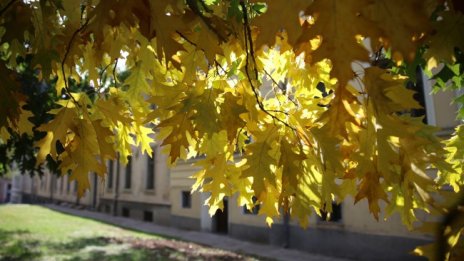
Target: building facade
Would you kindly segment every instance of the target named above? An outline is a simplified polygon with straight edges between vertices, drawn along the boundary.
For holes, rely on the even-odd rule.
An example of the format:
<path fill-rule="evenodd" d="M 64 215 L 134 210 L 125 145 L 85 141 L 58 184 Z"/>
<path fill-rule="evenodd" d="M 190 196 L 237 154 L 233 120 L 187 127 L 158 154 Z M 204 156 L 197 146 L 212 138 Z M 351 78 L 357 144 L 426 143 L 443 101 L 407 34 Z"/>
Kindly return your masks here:
<path fill-rule="evenodd" d="M 12 187 L 11 180 L 8 178 L 4 177 L 0 177 L 0 204 L 10 202 L 11 198 L 11 193 Z"/>
<path fill-rule="evenodd" d="M 18 192 L 11 195 L 13 201 L 30 203 L 51 202 L 92 209 L 110 214 L 191 230 L 201 230 L 210 232 L 227 234 L 233 237 L 286 247 L 327 255 L 366 260 L 413 260 L 418 258 L 407 254 L 418 245 L 431 241 L 431 236 L 409 232 L 402 224 L 399 216 L 394 215 L 387 220 L 377 221 L 370 215 L 366 199 L 354 205 L 354 200 L 349 198 L 339 205 L 334 205 L 334 213 L 329 221 L 324 220 L 315 215 L 311 217 L 309 228 L 305 230 L 299 227 L 297 223 L 285 217 L 275 222 L 270 229 L 266 224 L 265 218 L 257 214 L 257 210 L 248 211 L 241 206 L 237 206 L 235 197 L 225 199 L 223 211 L 218 211 L 212 218 L 208 213 L 208 207 L 203 204 L 208 197 L 207 193 L 189 193 L 194 181 L 191 177 L 198 169 L 192 165 L 192 161 L 178 163 L 176 167 L 168 168 L 166 157 L 157 145 L 151 158 L 138 152 L 134 154 L 126 166 L 114 161 L 108 163 L 108 175 L 104 181 L 90 174 L 92 188 L 83 198 L 77 199 L 75 183 L 68 181 L 68 176 L 58 177 L 47 174 L 41 178 L 24 175 L 14 175 L 12 190 Z M 451 91 L 432 96 L 426 95 L 426 114 L 428 123 L 442 128 L 444 136 L 450 134 L 457 123 L 454 116 L 457 108 L 443 105 L 448 104 L 456 96 Z M 425 212 L 420 219 L 427 220 Z M 426 88 L 425 92 L 431 91 Z"/>

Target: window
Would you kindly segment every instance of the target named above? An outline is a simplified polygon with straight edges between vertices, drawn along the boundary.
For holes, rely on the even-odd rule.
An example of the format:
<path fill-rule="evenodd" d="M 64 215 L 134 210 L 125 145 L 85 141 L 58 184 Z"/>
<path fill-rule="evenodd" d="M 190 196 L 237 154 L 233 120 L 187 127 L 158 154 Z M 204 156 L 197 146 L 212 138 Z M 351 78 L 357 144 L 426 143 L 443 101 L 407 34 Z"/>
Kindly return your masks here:
<path fill-rule="evenodd" d="M 258 214 L 260 209 L 260 205 L 255 203 L 257 202 L 257 199 L 254 195 L 252 199 L 254 205 L 252 209 L 250 211 L 246 206 L 245 204 L 243 207 L 243 213 L 246 214 L 252 215 L 256 215 Z"/>
<path fill-rule="evenodd" d="M 41 178 L 41 188 L 44 189 L 46 188 L 47 179 L 47 175 L 43 175 Z"/>
<path fill-rule="evenodd" d="M 73 190 L 74 194 L 76 194 L 78 189 L 78 185 L 77 181 L 72 182 L 74 183 L 74 187 Z"/>
<path fill-rule="evenodd" d="M 126 166 L 125 179 L 124 187 L 125 189 L 129 189 L 131 188 L 132 170 L 132 157 L 128 157 L 128 161 Z"/>
<path fill-rule="evenodd" d="M 153 152 L 150 158 L 147 155 L 147 163 L 146 182 L 146 189 L 149 190 L 153 190 L 155 187 L 155 153 Z"/>
<path fill-rule="evenodd" d="M 108 189 L 112 189 L 113 183 L 114 166 L 114 162 L 115 161 L 111 160 L 109 162 L 108 174 L 107 187 Z"/>
<path fill-rule="evenodd" d="M 129 208 L 125 207 L 123 207 L 122 210 L 122 216 L 125 217 L 130 217 L 130 212 Z"/>
<path fill-rule="evenodd" d="M 63 194 L 64 188 L 64 176 L 61 176 L 60 179 L 60 193 Z"/>
<path fill-rule="evenodd" d="M 58 191 L 58 182 L 57 177 L 58 179 L 57 175 L 54 175 L 53 173 L 52 181 L 53 191 Z"/>
<path fill-rule="evenodd" d="M 153 222 L 153 212 L 151 211 L 144 211 L 144 218 L 143 220 L 147 222 Z"/>
<path fill-rule="evenodd" d="M 321 210 L 321 214 L 320 221 L 334 222 L 338 222 L 342 219 L 341 204 L 338 204 L 334 202 L 332 202 L 332 213 L 330 213 L 330 215 L 326 212 Z"/>
<path fill-rule="evenodd" d="M 66 184 L 66 193 L 69 194 L 70 190 L 70 183 L 69 176 L 68 176 Z"/>
<path fill-rule="evenodd" d="M 191 208 L 191 193 L 188 191 L 182 191 L 182 208 Z"/>
<path fill-rule="evenodd" d="M 407 84 L 407 88 L 412 90 L 415 91 L 414 98 L 423 108 L 419 109 L 413 109 L 411 112 L 411 116 L 416 117 L 424 116 L 423 122 L 426 124 L 428 123 L 426 112 L 425 96 L 424 91 L 425 86 L 424 85 L 423 73 L 420 67 L 421 66 L 417 66 L 415 75 L 416 77 L 416 82 L 408 81 Z"/>

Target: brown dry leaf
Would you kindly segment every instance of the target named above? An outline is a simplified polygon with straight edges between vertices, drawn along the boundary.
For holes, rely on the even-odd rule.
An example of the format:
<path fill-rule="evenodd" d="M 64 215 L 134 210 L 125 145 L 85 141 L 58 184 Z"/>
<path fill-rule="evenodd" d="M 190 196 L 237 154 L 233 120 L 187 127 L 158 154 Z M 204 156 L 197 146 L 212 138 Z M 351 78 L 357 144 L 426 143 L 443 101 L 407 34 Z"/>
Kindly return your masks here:
<path fill-rule="evenodd" d="M 312 58 L 314 62 L 320 61 L 326 59 L 330 59 L 332 63 L 333 67 L 331 75 L 339 80 L 340 85 L 343 86 L 354 76 L 351 66 L 353 61 L 369 61 L 369 56 L 367 51 L 360 43 L 356 36 L 367 35 L 373 35 L 377 31 L 372 27 L 372 23 L 360 15 L 361 7 L 367 4 L 369 0 L 353 1 L 340 1 L 334 0 L 320 1 L 314 1 L 314 3 L 306 10 L 306 14 L 315 18 L 315 24 L 310 27 L 298 41 L 298 43 L 304 43 L 317 38 L 322 38 L 322 43 L 312 54 Z"/>
<path fill-rule="evenodd" d="M 263 14 L 251 20 L 251 25 L 258 27 L 259 34 L 255 42 L 256 48 L 260 48 L 262 45 L 266 45 L 270 46 L 274 45 L 276 38 L 276 33 L 280 32 L 283 28 L 287 33 L 289 44 L 294 44 L 302 32 L 302 28 L 300 20 L 300 15 L 299 11 L 304 11 L 311 1 L 305 0 L 294 0 L 290 1 L 284 0 L 273 0 L 271 1 L 267 1 L 267 11 Z M 251 2 L 262 2 L 264 1 L 254 0 Z"/>
<path fill-rule="evenodd" d="M 380 38 L 375 37 L 378 35 L 369 35 L 374 40 L 379 42 L 385 47 L 391 47 L 394 55 L 397 53 L 401 55 L 410 62 L 414 58 L 417 48 L 424 38 L 425 35 L 429 34 L 432 28 L 430 19 L 432 8 L 430 8 L 432 2 L 438 2 L 433 0 L 413 0 L 409 1 L 399 0 L 376 0 L 371 2 L 368 6 L 363 9 L 362 15 L 374 22 L 381 31 Z"/>

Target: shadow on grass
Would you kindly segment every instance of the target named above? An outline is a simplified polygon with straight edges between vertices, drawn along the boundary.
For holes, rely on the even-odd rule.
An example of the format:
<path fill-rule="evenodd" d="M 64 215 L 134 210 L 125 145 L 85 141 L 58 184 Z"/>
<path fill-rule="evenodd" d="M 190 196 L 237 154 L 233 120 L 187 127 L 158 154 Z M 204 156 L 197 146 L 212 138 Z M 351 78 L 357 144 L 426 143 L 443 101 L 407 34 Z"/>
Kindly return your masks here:
<path fill-rule="evenodd" d="M 88 216 L 66 211 L 62 209 L 59 207 L 55 207 L 52 205 L 44 205 L 39 207 L 45 208 L 49 210 L 66 216 L 72 218 L 78 217 L 81 219 L 87 220 L 98 223 L 118 227 L 129 231 L 138 233 L 143 234 L 149 236 L 156 236 L 161 237 L 167 239 L 177 240 L 181 240 L 183 239 L 177 237 L 163 234 L 159 234 L 149 233 L 141 229 L 138 229 L 115 222 L 108 221 L 103 218 L 95 217 Z M 103 217 L 104 216 L 109 216 L 109 214 L 101 213 Z M 117 217 L 119 218 L 130 219 L 119 216 Z M 81 211 L 82 213 L 82 210 L 78 210 Z"/>
<path fill-rule="evenodd" d="M 103 261 L 110 260 L 114 261 L 125 260 L 222 260 L 226 261 L 233 260 L 250 260 L 249 258 L 230 252 L 207 248 L 194 244 L 172 240 L 156 239 L 119 238 L 105 237 L 91 237 L 71 238 L 65 242 L 54 242 L 35 238 L 27 231 L 22 230 L 10 231 L 0 229 L 0 260 L 5 261 L 48 259 L 73 261 L 96 260 Z"/>
<path fill-rule="evenodd" d="M 29 260 L 40 255 L 37 251 L 37 246 L 41 243 L 37 240 L 29 239 L 25 238 L 30 234 L 26 230 L 22 230 L 8 231 L 0 229 L 0 260 L 16 261 L 17 260 Z"/>

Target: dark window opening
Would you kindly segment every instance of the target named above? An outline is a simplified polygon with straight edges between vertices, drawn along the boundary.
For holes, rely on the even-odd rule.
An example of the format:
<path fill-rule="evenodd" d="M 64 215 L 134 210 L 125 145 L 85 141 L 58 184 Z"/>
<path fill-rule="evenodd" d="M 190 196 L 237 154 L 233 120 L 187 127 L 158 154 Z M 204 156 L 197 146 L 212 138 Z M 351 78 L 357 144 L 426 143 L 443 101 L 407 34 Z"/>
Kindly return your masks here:
<path fill-rule="evenodd" d="M 63 194 L 64 188 L 64 176 L 60 177 L 60 193 Z"/>
<path fill-rule="evenodd" d="M 78 185 L 77 181 L 74 181 L 73 192 L 76 193 L 77 193 Z"/>
<path fill-rule="evenodd" d="M 58 191 L 58 178 L 57 176 L 53 176 L 52 181 L 53 179 L 53 191 Z"/>
<path fill-rule="evenodd" d="M 218 209 L 213 217 L 213 226 L 214 232 L 218 233 L 227 234 L 228 232 L 228 200 L 224 198 L 223 203 L 224 206 L 222 210 Z"/>
<path fill-rule="evenodd" d="M 412 109 L 411 112 L 411 116 L 415 117 L 419 117 L 424 116 L 423 121 L 426 125 L 427 124 L 426 111 L 425 101 L 424 86 L 422 75 L 423 75 L 422 69 L 418 66 L 417 65 L 415 76 L 416 80 L 415 83 L 412 81 L 408 81 L 407 84 L 407 88 L 412 90 L 415 91 L 414 98 L 423 108 L 419 109 Z"/>
<path fill-rule="evenodd" d="M 70 185 L 71 187 L 69 177 L 67 178 L 66 187 L 66 193 L 69 194 L 70 190 Z"/>
<path fill-rule="evenodd" d="M 108 174 L 107 187 L 108 189 L 112 189 L 113 183 L 114 166 L 114 162 L 115 161 L 111 160 L 109 162 Z"/>
<path fill-rule="evenodd" d="M 188 191 L 182 191 L 182 208 L 191 208 L 191 193 Z"/>
<path fill-rule="evenodd" d="M 123 207 L 122 210 L 122 216 L 125 217 L 130 217 L 130 212 L 129 208 Z"/>
<path fill-rule="evenodd" d="M 320 220 L 322 221 L 333 222 L 337 222 L 341 220 L 342 219 L 341 204 L 338 204 L 334 202 L 332 204 L 332 211 L 331 213 L 327 213 L 327 212 L 321 210 L 321 215 Z"/>
<path fill-rule="evenodd" d="M 153 212 L 151 211 L 144 211 L 144 216 L 143 220 L 147 222 L 153 222 Z"/>
<path fill-rule="evenodd" d="M 45 187 L 47 180 L 47 175 L 46 177 L 45 175 L 41 177 L 41 189 L 45 189 Z"/>
<path fill-rule="evenodd" d="M 150 157 L 147 157 L 147 168 L 146 185 L 146 189 L 149 190 L 154 189 L 155 187 L 155 153 L 153 152 L 150 159 Z"/>
<path fill-rule="evenodd" d="M 128 161 L 126 166 L 125 179 L 124 187 L 125 189 L 129 189 L 131 188 L 132 170 L 132 157 L 128 157 Z"/>
<path fill-rule="evenodd" d="M 252 209 L 250 211 L 246 206 L 246 205 L 243 206 L 243 210 L 244 214 L 255 215 L 259 214 L 260 206 L 261 205 L 257 204 L 256 205 L 257 199 L 254 195 L 252 199 L 254 205 Z"/>
<path fill-rule="evenodd" d="M 11 195 L 12 185 L 13 184 L 7 184 L 7 192 L 5 202 L 10 202 Z"/>

